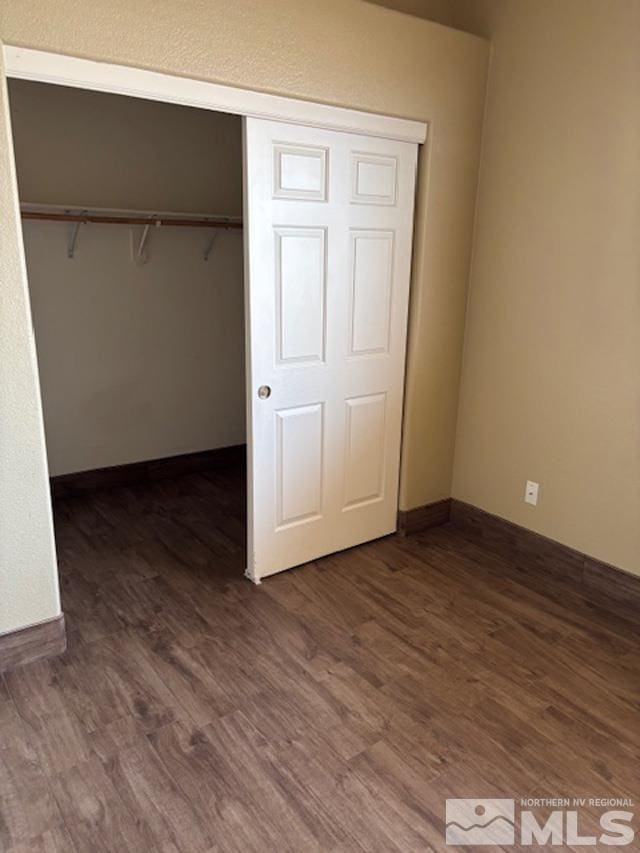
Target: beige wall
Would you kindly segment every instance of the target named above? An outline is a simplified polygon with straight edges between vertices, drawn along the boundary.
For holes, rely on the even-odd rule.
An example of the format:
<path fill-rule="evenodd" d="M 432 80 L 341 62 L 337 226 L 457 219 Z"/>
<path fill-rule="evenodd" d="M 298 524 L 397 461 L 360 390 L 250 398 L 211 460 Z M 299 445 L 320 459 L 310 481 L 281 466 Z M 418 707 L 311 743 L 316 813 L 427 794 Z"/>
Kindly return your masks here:
<path fill-rule="evenodd" d="M 242 130 L 239 116 L 78 89 L 12 79 L 9 88 L 20 200 L 37 203 L 215 214 L 242 216 Z"/>
<path fill-rule="evenodd" d="M 640 182 L 637 175 L 640 146 L 640 4 L 633 0 L 458 0 L 456 23 L 493 39 L 455 465 L 454 496 L 624 568 L 640 573 Z M 522 502 L 526 478 L 541 483 L 539 505 L 535 509 Z"/>
<path fill-rule="evenodd" d="M 15 212 L 18 201 L 12 159 L 6 155 L 11 146 L 9 113 L 6 86 L 0 81 L 0 251 L 0 634 L 24 625 L 46 620 L 59 613 L 60 605 L 48 492 L 42 416 L 37 385 L 36 357 L 30 316 L 20 224 Z"/>
<path fill-rule="evenodd" d="M 381 6 L 448 26 L 454 26 L 454 8 L 455 0 L 367 0 L 367 2 L 371 2 Z"/>
<path fill-rule="evenodd" d="M 148 263 L 140 265 L 131 261 L 128 227 L 97 224 L 81 228 L 73 261 L 67 258 L 68 225 L 61 223 L 26 221 L 23 229 L 44 414 L 49 473 L 57 475 L 245 443 L 245 422 L 243 245 L 241 231 L 220 232 L 208 262 L 202 257 L 211 235 L 210 229 L 168 228 L 150 231 Z"/>
<path fill-rule="evenodd" d="M 136 66 L 431 122 L 430 140 L 422 158 L 415 263 L 400 505 L 409 507 L 449 495 L 469 256 L 488 51 L 486 43 L 475 37 L 357 0 L 326 0 L 315 4 L 300 0 L 219 0 L 207 3 L 131 0 L 60 0 L 54 6 L 47 0 L 5 0 L 0 10 L 0 38 L 7 43 Z M 30 526 L 47 527 L 50 520 L 40 509 L 47 498 L 43 451 L 33 430 L 27 438 L 36 448 L 28 460 L 20 441 L 9 433 L 5 438 L 13 454 L 12 479 L 34 464 L 42 475 L 31 483 Z M 9 293 L 24 294 L 24 277 L 19 266 L 14 197 L 4 195 L 0 215 L 7 236 L 0 259 L 0 278 Z M 36 412 L 38 388 L 23 329 L 10 354 L 1 335 L 0 361 L 32 365 L 21 387 L 16 416 L 22 428 L 23 411 Z M 8 570 L 19 558 L 30 565 L 34 579 L 51 574 L 51 565 L 30 547 L 30 532 L 23 524 L 14 531 L 11 550 L 3 556 Z M 12 607 L 0 629 L 29 622 L 32 614 L 28 606 Z M 0 526 L 12 509 L 0 502 Z M 3 168 L 8 169 L 7 148 L 3 149 Z M 50 597 L 50 610 L 53 615 L 57 603 Z M 0 130 L 6 136 L 6 120 Z"/>
<path fill-rule="evenodd" d="M 26 220 L 23 229 L 42 396 L 50 474 L 56 475 L 238 444 L 245 441 L 243 258 L 242 232 L 220 231 L 208 262 L 202 256 L 212 234 L 211 230 L 167 227 L 151 231 L 147 264 L 132 263 L 129 227 L 95 224 L 81 228 L 74 259 L 67 258 L 68 224 Z M 242 205 L 242 146 L 240 117 L 44 84 L 13 80 L 9 86 L 19 188 L 22 201 L 59 205 L 240 215 Z"/>

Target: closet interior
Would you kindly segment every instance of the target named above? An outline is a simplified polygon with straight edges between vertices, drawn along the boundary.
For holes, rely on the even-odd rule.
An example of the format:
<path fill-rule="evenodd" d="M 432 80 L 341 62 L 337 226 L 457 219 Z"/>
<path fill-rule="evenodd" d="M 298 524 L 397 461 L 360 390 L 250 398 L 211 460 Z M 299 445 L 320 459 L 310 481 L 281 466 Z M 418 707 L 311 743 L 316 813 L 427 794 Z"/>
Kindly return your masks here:
<path fill-rule="evenodd" d="M 27 271 L 40 379 L 49 468 L 54 502 L 73 500 L 80 507 L 85 495 L 119 487 L 130 519 L 145 512 L 152 483 L 163 490 L 162 506 L 180 511 L 180 494 L 207 496 L 207 485 L 224 476 L 226 500 L 234 490 L 236 521 L 244 510 L 245 400 L 245 360 L 242 199 L 242 128 L 241 117 L 153 101 L 13 79 L 9 87 Z M 244 531 L 236 530 L 232 538 L 244 547 Z"/>

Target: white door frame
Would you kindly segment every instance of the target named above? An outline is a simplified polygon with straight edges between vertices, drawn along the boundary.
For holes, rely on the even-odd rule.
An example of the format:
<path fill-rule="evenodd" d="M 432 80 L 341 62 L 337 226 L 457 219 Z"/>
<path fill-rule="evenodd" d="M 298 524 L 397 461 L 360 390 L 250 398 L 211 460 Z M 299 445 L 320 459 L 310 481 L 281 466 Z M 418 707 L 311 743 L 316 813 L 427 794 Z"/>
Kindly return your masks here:
<path fill-rule="evenodd" d="M 428 125 L 422 122 L 279 96 L 256 91 L 122 65 L 96 61 L 4 44 L 3 48 L 5 72 L 7 77 L 134 97 L 256 118 L 260 118 L 423 145 L 426 139 Z M 247 396 L 253 390 L 248 383 Z M 246 335 L 251 334 L 247 325 Z"/>
<path fill-rule="evenodd" d="M 4 45 L 4 64 L 7 77 L 22 79 L 172 103 L 204 109 L 311 126 L 421 144 L 426 141 L 427 125 L 421 122 L 274 95 L 256 91 L 132 67 L 8 45 Z"/>

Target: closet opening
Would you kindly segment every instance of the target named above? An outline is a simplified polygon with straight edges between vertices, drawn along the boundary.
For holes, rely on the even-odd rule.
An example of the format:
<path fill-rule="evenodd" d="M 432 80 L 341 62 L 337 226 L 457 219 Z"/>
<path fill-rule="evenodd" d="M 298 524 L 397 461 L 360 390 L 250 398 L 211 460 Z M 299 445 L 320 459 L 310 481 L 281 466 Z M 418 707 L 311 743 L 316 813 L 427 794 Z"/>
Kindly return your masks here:
<path fill-rule="evenodd" d="M 75 577 L 64 576 L 71 557 L 82 553 L 87 570 L 82 584 L 100 583 L 101 594 L 110 595 L 104 579 L 126 574 L 125 585 L 111 587 L 112 615 L 125 595 L 144 597 L 127 582 L 145 578 L 161 588 L 163 565 L 188 584 L 199 574 L 214 582 L 242 574 L 246 567 L 246 459 L 242 121 L 241 116 L 161 102 L 12 78 L 9 89 L 26 262 L 38 363 L 64 610 L 72 613 L 78 596 Z M 89 631 L 98 630 L 99 615 L 93 614 Z"/>
<path fill-rule="evenodd" d="M 70 541 L 76 550 L 104 541 L 119 550 L 134 549 L 132 564 L 147 572 L 140 552 L 158 547 L 190 565 L 232 566 L 258 584 L 268 576 L 393 533 L 397 530 L 404 380 L 418 146 L 427 140 L 425 123 L 307 102 L 134 68 L 7 46 L 4 59 L 10 79 L 17 169 L 49 460 L 55 501 L 75 500 L 82 512 Z M 34 439 L 42 450 L 40 422 Z M 156 535 L 161 527 L 171 544 Z"/>

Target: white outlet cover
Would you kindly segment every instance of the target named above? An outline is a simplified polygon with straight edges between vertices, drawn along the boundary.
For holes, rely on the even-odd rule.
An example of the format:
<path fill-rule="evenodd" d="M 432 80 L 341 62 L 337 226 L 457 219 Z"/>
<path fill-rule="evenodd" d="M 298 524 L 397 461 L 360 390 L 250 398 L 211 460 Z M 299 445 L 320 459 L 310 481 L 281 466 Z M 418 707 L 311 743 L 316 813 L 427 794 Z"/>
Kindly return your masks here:
<path fill-rule="evenodd" d="M 531 505 L 536 506 L 538 501 L 539 485 L 537 482 L 531 481 L 527 481 L 526 484 L 524 499 L 525 502 Z"/>

